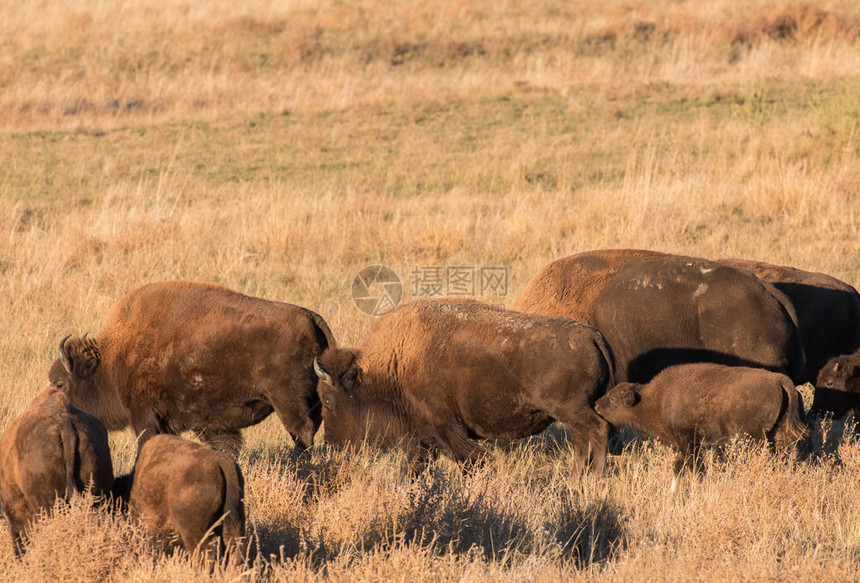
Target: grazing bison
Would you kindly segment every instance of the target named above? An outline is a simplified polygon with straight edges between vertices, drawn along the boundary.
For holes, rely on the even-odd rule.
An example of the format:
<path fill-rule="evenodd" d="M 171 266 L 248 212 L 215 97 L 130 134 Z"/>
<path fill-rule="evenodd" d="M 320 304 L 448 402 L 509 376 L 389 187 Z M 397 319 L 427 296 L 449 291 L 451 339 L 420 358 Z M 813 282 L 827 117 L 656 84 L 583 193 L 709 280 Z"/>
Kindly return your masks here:
<path fill-rule="evenodd" d="M 805 350 L 806 364 L 805 374 L 799 382 L 815 382 L 818 373 L 831 358 L 853 352 L 860 347 L 860 295 L 854 287 L 827 274 L 807 271 L 760 262 L 736 259 L 719 259 L 719 263 L 752 272 L 761 279 L 771 284 L 788 297 L 795 309 Z"/>
<path fill-rule="evenodd" d="M 747 436 L 773 444 L 779 452 L 787 452 L 807 434 L 802 402 L 792 380 L 785 375 L 758 368 L 728 366 L 712 363 L 696 363 L 674 366 L 663 370 L 647 384 L 619 383 L 596 402 L 595 410 L 613 425 L 627 427 L 642 432 L 676 448 L 679 452 L 675 464 L 676 476 L 695 459 L 695 469 L 699 469 L 699 448 L 703 443 L 720 444 L 736 436 Z"/>
<path fill-rule="evenodd" d="M 804 368 L 803 348 L 793 306 L 781 292 L 747 272 L 702 259 L 641 250 L 603 250 L 577 254 L 551 263 L 528 284 L 514 306 L 518 311 L 570 318 L 599 329 L 611 347 L 615 358 L 617 379 L 621 381 L 646 382 L 664 368 L 676 364 L 704 361 L 733 365 L 755 366 L 786 373 L 794 379 L 802 379 Z"/>
<path fill-rule="evenodd" d="M 820 371 L 816 382 L 815 395 L 812 408 L 817 411 L 832 411 L 835 417 L 842 417 L 851 409 L 853 409 L 855 420 L 860 420 L 860 350 L 851 354 L 838 356 L 827 362 Z"/>
<path fill-rule="evenodd" d="M 59 345 L 59 359 L 52 365 L 49 375 L 51 384 L 69 394 L 73 403 L 103 419 L 109 430 L 121 430 L 130 426 L 139 437 L 139 447 L 154 434 L 195 430 L 203 441 L 236 455 L 242 443 L 240 429 L 258 423 L 275 411 L 300 450 L 310 447 L 321 420 L 312 360 L 335 342 L 327 325 L 318 314 L 297 306 L 248 296 L 211 284 L 174 281 L 145 285 L 122 298 L 108 316 L 107 322 L 95 338 L 65 338 Z"/>
<path fill-rule="evenodd" d="M 75 491 L 88 491 L 97 496 L 110 492 L 113 480 L 113 471 L 106 430 L 100 421 L 91 415 L 71 405 L 66 395 L 49 387 L 33 401 L 27 410 L 13 420 L 0 438 L 0 503 L 8 519 L 16 556 L 24 552 L 23 541 L 31 522 L 41 510 L 49 510 L 57 498 L 69 500 Z"/>
<path fill-rule="evenodd" d="M 245 532 L 244 483 L 241 471 L 233 458 L 208 446 L 171 435 L 162 434 L 152 437 L 141 449 L 132 473 L 117 479 L 113 493 L 128 506 L 130 514 L 141 522 L 167 550 L 172 550 L 178 541 L 190 555 L 209 550 L 214 555 L 216 544 L 222 554 L 228 551 L 235 560 L 240 560 L 243 554 L 243 538 Z"/>
<path fill-rule="evenodd" d="M 437 446 L 457 462 L 475 463 L 484 453 L 476 438 L 509 439 L 537 434 L 556 419 L 571 428 L 573 447 L 582 470 L 589 461 L 589 451 L 595 472 L 602 472 L 606 454 L 609 425 L 593 411 L 592 404 L 613 382 L 613 366 L 609 349 L 599 331 L 571 320 L 499 311 L 492 306 L 464 299 L 408 303 L 376 320 L 360 349 L 327 349 L 315 363 L 327 443 L 335 445 L 357 445 L 367 438 L 387 445 L 401 439 Z"/>

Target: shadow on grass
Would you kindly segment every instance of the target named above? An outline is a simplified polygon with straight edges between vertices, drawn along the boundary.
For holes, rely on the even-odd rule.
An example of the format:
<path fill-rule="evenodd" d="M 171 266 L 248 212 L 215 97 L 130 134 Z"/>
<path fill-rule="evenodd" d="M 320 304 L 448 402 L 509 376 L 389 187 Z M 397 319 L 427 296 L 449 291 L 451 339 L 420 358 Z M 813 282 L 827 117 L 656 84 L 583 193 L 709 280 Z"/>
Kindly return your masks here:
<path fill-rule="evenodd" d="M 478 488 L 464 488 L 438 471 L 422 475 L 423 487 L 417 488 L 410 497 L 409 506 L 403 517 L 404 541 L 433 546 L 436 552 L 479 553 L 488 561 L 503 563 L 516 556 L 548 554 L 582 567 L 612 558 L 623 544 L 624 536 L 623 521 L 618 507 L 606 500 L 594 501 L 579 504 L 569 496 L 558 496 L 558 505 L 550 515 L 538 520 L 527 511 L 528 502 L 502 499 Z"/>
<path fill-rule="evenodd" d="M 378 512 L 368 511 L 368 520 L 346 536 L 323 529 L 272 522 L 256 522 L 248 534 L 255 539 L 260 556 L 270 560 L 307 559 L 316 570 L 344 557 L 354 559 L 371 553 L 388 552 L 402 547 L 419 548 L 436 556 L 455 555 L 481 556 L 484 561 L 510 565 L 518 558 L 535 555 L 547 556 L 581 567 L 612 559 L 624 545 L 624 528 L 620 508 L 607 500 L 585 501 L 557 487 L 552 494 L 552 511 L 541 517 L 519 501 L 500 493 L 498 485 L 486 485 L 483 477 L 467 478 L 443 463 L 435 463 L 413 481 L 406 476 L 389 487 L 408 490 L 393 509 Z M 345 474 L 357 470 L 351 459 L 318 451 L 314 456 L 287 457 L 280 471 L 299 475 L 308 486 L 304 499 L 322 505 L 316 510 L 311 508 L 309 520 L 325 506 L 329 495 L 350 478 Z M 536 508 L 546 508 L 540 489 L 528 489 Z M 489 480 L 500 480 L 488 468 L 484 475 Z"/>

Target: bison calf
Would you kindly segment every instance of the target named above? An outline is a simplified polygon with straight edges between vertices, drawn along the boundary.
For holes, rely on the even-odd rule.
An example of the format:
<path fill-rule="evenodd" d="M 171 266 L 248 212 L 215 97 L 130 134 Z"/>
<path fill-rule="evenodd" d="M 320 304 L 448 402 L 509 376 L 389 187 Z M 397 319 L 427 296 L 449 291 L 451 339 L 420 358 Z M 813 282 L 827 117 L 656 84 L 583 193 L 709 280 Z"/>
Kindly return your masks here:
<path fill-rule="evenodd" d="M 599 331 L 568 319 L 499 311 L 488 305 L 459 299 L 408 303 L 376 320 L 360 349 L 327 349 L 316 362 L 326 441 L 331 444 L 360 444 L 366 438 L 387 443 L 403 440 L 438 446 L 458 462 L 475 462 L 484 454 L 477 438 L 508 439 L 535 435 L 557 419 L 572 431 L 572 444 L 581 468 L 591 459 L 596 472 L 602 472 L 607 446 L 609 426 L 592 408 L 593 401 L 612 386 L 613 366 L 609 349 Z"/>
<path fill-rule="evenodd" d="M 849 409 L 853 409 L 855 420 L 860 419 L 860 349 L 852 354 L 843 355 L 833 358 L 825 364 L 820 371 L 817 377 L 813 407 L 817 411 L 832 411 L 835 417 L 843 417 Z"/>
<path fill-rule="evenodd" d="M 774 444 L 779 451 L 787 451 L 807 435 L 801 400 L 793 382 L 785 375 L 751 367 L 733 367 L 710 363 L 695 363 L 667 368 L 646 384 L 620 383 L 595 403 L 595 410 L 612 424 L 631 428 L 656 438 L 679 451 L 675 464 L 676 477 L 694 458 L 697 462 L 701 443 L 719 444 L 735 436 L 747 436 Z"/>
<path fill-rule="evenodd" d="M 117 480 L 113 493 L 127 503 L 130 514 L 141 522 L 167 550 L 172 550 L 179 540 L 186 551 L 192 556 L 219 548 L 222 553 L 230 552 L 237 561 L 243 554 L 242 538 L 245 530 L 244 495 L 244 483 L 242 474 L 234 459 L 208 446 L 167 434 L 153 436 L 142 447 L 132 473 Z"/>
<path fill-rule="evenodd" d="M 66 395 L 50 387 L 35 399 L 26 411 L 12 421 L 0 439 L 0 503 L 8 519 L 16 556 L 24 552 L 23 541 L 32 519 L 42 510 L 50 509 L 58 497 L 68 501 L 75 491 L 88 491 L 95 495 L 109 493 L 113 480 L 113 471 L 106 430 L 102 423 L 91 415 L 71 405 Z"/>

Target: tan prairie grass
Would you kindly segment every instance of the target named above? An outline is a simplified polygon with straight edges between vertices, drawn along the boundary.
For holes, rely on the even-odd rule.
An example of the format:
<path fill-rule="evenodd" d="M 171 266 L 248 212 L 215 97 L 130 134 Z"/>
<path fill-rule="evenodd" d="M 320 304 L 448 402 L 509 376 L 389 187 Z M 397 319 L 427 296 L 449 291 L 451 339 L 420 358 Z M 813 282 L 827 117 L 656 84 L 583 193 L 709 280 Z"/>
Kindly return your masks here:
<path fill-rule="evenodd" d="M 0 352 L 0 430 L 42 389 L 60 337 L 99 330 L 110 308 L 124 293 L 143 283 L 174 278 L 217 282 L 250 294 L 304 305 L 324 315 L 342 346 L 359 344 L 372 320 L 355 308 L 350 293 L 353 276 L 366 265 L 385 264 L 400 274 L 406 298 L 417 298 L 418 267 L 507 267 L 508 288 L 484 293 L 482 299 L 510 305 L 537 270 L 558 257 L 594 248 L 637 247 L 707 257 L 745 257 L 830 273 L 856 286 L 860 283 L 860 11 L 855 1 L 562 2 L 414 1 L 284 1 L 0 2 Z M 492 450 L 487 466 L 468 477 L 443 458 L 413 481 L 399 451 L 351 454 L 319 448 L 297 460 L 277 419 L 249 429 L 240 463 L 245 473 L 252 560 L 246 568 L 199 569 L 180 554 L 169 557 L 154 551 L 136 526 L 80 500 L 39 524 L 27 559 L 16 563 L 9 538 L 0 536 L 0 580 L 366 580 L 550 581 L 583 580 L 854 580 L 860 577 L 860 446 L 852 434 L 834 426 L 816 434 L 816 457 L 790 467 L 752 446 L 740 447 L 670 495 L 671 452 L 636 440 L 610 462 L 607 479 L 575 478 L 562 431 Z M 130 470 L 136 443 L 128 433 L 111 436 L 117 471 Z"/>

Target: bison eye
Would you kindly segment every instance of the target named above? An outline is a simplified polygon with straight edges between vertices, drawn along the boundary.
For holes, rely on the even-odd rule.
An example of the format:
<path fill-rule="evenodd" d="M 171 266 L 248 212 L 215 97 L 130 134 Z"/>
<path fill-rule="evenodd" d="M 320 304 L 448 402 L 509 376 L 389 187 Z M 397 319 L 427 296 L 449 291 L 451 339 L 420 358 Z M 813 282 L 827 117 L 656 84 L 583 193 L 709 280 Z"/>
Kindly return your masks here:
<path fill-rule="evenodd" d="M 832 380 L 828 380 L 826 383 L 826 387 L 831 388 L 834 386 L 834 382 Z"/>
<path fill-rule="evenodd" d="M 332 399 L 328 396 L 324 396 L 326 397 L 323 397 L 322 402 L 323 406 L 326 407 L 330 408 L 332 403 Z"/>

